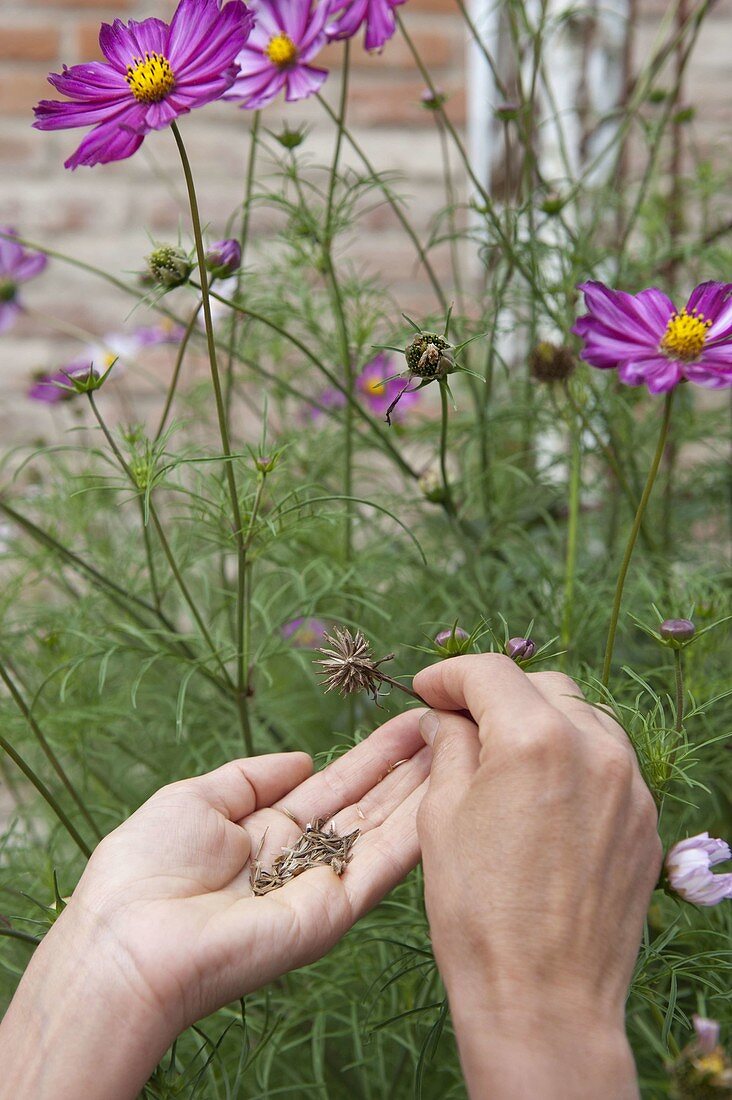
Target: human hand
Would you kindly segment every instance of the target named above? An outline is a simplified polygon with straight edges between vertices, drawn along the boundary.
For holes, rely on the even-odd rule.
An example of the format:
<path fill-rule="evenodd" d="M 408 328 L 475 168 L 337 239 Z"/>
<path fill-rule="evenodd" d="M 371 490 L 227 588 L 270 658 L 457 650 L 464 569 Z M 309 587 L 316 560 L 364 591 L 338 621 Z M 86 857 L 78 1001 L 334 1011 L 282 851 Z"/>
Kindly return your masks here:
<path fill-rule="evenodd" d="M 656 809 L 625 733 L 609 715 L 585 702 L 575 682 L 557 672 L 524 673 L 509 658 L 490 654 L 449 659 L 418 673 L 413 687 L 434 709 L 420 723 L 434 754 L 428 792 L 419 811 L 418 830 L 423 852 L 427 906 L 436 957 L 448 990 L 471 1097 L 512 1098 L 619 1098 L 637 1096 L 636 1076 L 624 1032 L 624 1003 L 640 941 L 644 916 L 662 863 Z"/>
<path fill-rule="evenodd" d="M 37 951 L 0 1032 L 0 1062 L 11 1067 L 0 1096 L 67 1097 L 110 1100 L 135 1096 L 175 1035 L 195 1020 L 290 970 L 319 958 L 417 863 L 416 812 L 424 790 L 430 755 L 418 731 L 418 711 L 393 719 L 317 775 L 311 776 L 312 762 L 304 753 L 277 754 L 232 762 L 211 773 L 164 787 L 97 847 L 65 911 Z M 252 897 L 249 878 L 250 858 L 257 855 L 266 865 L 301 833 L 301 826 L 316 817 L 330 817 L 339 833 L 362 830 L 342 878 L 326 867 L 309 870 L 273 893 Z M 42 1032 L 29 1041 L 38 1073 L 31 1083 L 13 1073 L 24 1060 L 18 1043 L 37 1028 Z M 98 1039 L 103 1051 L 103 1074 L 93 1052 Z M 110 1016 L 116 1021 L 105 1037 L 102 1022 Z M 64 1011 L 77 1026 L 61 1027 Z M 88 1035 L 90 1017 L 101 1034 Z M 63 1072 L 53 1072 L 58 1058 L 63 1058 Z"/>

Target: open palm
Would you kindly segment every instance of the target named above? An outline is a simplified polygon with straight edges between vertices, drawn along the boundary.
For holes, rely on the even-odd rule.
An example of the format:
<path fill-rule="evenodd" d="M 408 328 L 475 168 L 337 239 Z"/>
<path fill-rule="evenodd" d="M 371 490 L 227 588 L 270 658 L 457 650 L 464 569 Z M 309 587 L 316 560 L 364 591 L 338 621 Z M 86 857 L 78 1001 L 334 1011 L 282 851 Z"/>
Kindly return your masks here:
<path fill-rule="evenodd" d="M 311 759 L 304 753 L 285 753 L 234 761 L 213 772 L 164 787 L 97 847 L 71 901 L 113 938 L 117 957 L 136 993 L 159 1011 L 175 1032 L 208 1013 L 285 972 L 319 958 L 414 866 L 419 856 L 415 821 L 429 769 L 429 754 L 418 731 L 419 710 L 392 719 L 352 750 L 313 776 Z M 330 816 L 339 834 L 360 828 L 349 865 L 340 879 L 329 867 L 313 868 L 270 894 L 254 897 L 250 885 L 251 858 L 258 855 L 265 866 L 299 835 L 306 822 Z"/>

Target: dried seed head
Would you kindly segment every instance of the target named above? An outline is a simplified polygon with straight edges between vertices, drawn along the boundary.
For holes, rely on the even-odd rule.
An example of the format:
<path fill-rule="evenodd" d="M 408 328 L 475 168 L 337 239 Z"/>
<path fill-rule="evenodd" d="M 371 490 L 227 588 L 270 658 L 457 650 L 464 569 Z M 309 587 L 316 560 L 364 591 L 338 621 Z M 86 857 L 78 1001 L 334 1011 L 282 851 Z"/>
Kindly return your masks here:
<path fill-rule="evenodd" d="M 444 338 L 433 332 L 424 332 L 416 335 L 405 348 L 405 355 L 409 371 L 413 375 L 427 379 L 437 379 L 442 378 L 454 369 L 454 360 L 451 353 L 451 346 Z"/>
<path fill-rule="evenodd" d="M 336 688 L 343 696 L 365 691 L 375 700 L 378 701 L 378 690 L 384 679 L 377 666 L 394 657 L 392 653 L 375 661 L 370 645 L 361 631 L 357 631 L 355 635 L 345 628 L 335 627 L 332 633 L 325 635 L 326 645 L 319 650 L 325 659 L 317 662 L 323 669 L 323 683 L 326 687 L 326 692 Z"/>
<path fill-rule="evenodd" d="M 576 367 L 576 360 L 572 351 L 569 347 L 557 345 L 549 341 L 542 341 L 534 347 L 529 356 L 529 365 L 531 373 L 536 381 L 546 383 L 565 380 L 570 377 Z"/>

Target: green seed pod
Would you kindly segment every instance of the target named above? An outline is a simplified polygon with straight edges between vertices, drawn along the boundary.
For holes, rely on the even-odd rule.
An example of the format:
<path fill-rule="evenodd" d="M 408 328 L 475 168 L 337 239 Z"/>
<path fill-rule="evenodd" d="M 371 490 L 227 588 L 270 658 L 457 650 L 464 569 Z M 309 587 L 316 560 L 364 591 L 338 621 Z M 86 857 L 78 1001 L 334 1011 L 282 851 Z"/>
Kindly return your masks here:
<path fill-rule="evenodd" d="M 182 249 L 168 245 L 164 245 L 155 249 L 147 258 L 148 270 L 153 280 L 158 284 L 167 289 L 171 289 L 186 283 L 193 269 L 190 259 Z"/>

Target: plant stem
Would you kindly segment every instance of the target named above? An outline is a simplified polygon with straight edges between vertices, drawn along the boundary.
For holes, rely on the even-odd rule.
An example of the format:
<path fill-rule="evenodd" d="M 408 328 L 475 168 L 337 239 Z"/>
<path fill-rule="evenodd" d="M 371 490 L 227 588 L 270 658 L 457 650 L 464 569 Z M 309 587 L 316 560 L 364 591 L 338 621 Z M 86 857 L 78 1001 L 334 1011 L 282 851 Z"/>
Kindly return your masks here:
<path fill-rule="evenodd" d="M 241 579 L 241 574 L 245 567 L 245 559 L 241 513 L 228 429 L 227 414 L 222 391 L 217 361 L 216 347 L 210 301 L 208 275 L 198 202 L 190 162 L 177 124 L 173 121 L 171 128 L 180 156 L 188 194 L 196 250 L 211 373 L 230 500 L 237 553 L 237 587 L 236 638 L 240 637 L 243 629 L 244 607 L 243 601 L 244 589 Z M 253 751 L 252 737 L 248 713 L 248 700 L 244 697 L 237 700 L 243 739 L 247 753 L 251 755 Z M 238 651 L 236 660 L 241 661 L 243 655 Z"/>
<path fill-rule="evenodd" d="M 150 497 L 148 504 L 149 514 L 153 521 L 160 544 L 175 580 L 185 601 L 225 680 L 233 692 L 234 684 L 203 619 L 191 594 L 166 536 L 155 505 Z M 128 478 L 132 486 L 139 491 L 130 468 L 99 411 L 92 391 L 88 391 L 87 396 L 94 416 L 121 468 Z"/>
<path fill-rule="evenodd" d="M 68 817 L 52 793 L 30 766 L 16 751 L 4 736 L 0 733 L 0 747 L 18 767 L 53 811 L 85 857 L 90 858 L 91 850 Z"/>
<path fill-rule="evenodd" d="M 379 669 L 378 675 L 382 681 L 398 689 L 410 697 L 416 700 L 425 706 L 428 706 L 424 699 L 417 693 L 413 690 L 387 674 Z"/>
<path fill-rule="evenodd" d="M 565 667 L 572 636 L 573 614 L 573 606 L 577 553 L 579 521 L 581 498 L 581 462 L 582 458 L 581 439 L 581 429 L 575 417 L 571 419 L 570 429 L 571 437 L 571 447 L 569 481 L 568 516 L 563 611 L 560 639 L 562 652 L 561 663 Z"/>
<path fill-rule="evenodd" d="M 33 715 L 31 710 L 11 676 L 5 663 L 0 658 L 0 678 L 9 692 L 18 709 L 25 719 L 46 757 L 68 793 L 75 803 L 97 839 L 101 839 L 103 835 L 93 818 L 81 796 L 71 781 L 56 754 Z"/>
<path fill-rule="evenodd" d="M 419 239 L 416 232 L 402 210 L 398 199 L 385 182 L 379 179 L 379 174 L 365 152 L 347 128 L 343 127 L 343 134 L 371 176 L 378 181 L 379 188 L 391 207 L 407 235 L 413 244 L 432 286 L 441 308 L 446 311 L 448 307 L 448 303 L 440 282 Z M 318 93 L 316 97 L 331 119 L 338 124 L 338 117 L 324 98 Z"/>
<path fill-rule="evenodd" d="M 680 736 L 683 732 L 684 710 L 684 692 L 683 669 L 682 657 L 680 648 L 674 647 L 675 696 L 676 712 L 675 730 Z"/>
<path fill-rule="evenodd" d="M 180 374 L 189 342 L 202 307 L 202 300 L 197 304 L 188 321 L 178 349 L 175 365 L 166 397 L 165 403 L 154 438 L 156 443 L 163 433 L 177 389 Z"/>
<path fill-rule="evenodd" d="M 439 383 L 441 403 L 440 459 L 440 469 L 446 510 L 449 514 L 454 516 L 456 512 L 448 477 L 447 466 L 448 427 L 449 423 L 448 417 L 449 409 L 447 384 L 441 379 Z"/>
<path fill-rule="evenodd" d="M 256 110 L 253 114 L 250 130 L 249 154 L 247 164 L 245 190 L 242 206 L 242 219 L 238 238 L 241 252 L 240 269 L 237 276 L 236 299 L 240 297 L 242 280 L 242 270 L 244 266 L 249 234 L 251 203 L 255 174 L 257 146 L 262 111 Z M 232 393 L 233 395 L 235 353 L 239 328 L 239 315 L 235 314 L 232 319 L 227 359 L 225 381 L 225 405 L 228 423 L 230 422 Z"/>
<path fill-rule="evenodd" d="M 42 940 L 29 934 L 16 929 L 0 927 L 0 936 L 4 936 L 16 939 L 34 946 L 38 946 Z"/>
<path fill-rule="evenodd" d="M 670 424 L 674 393 L 673 389 L 666 393 L 662 423 L 655 452 L 642 495 L 636 512 L 618 577 L 608 633 L 602 675 L 602 683 L 606 688 L 609 683 L 614 647 L 625 582 L 637 538 L 654 485 L 664 452 Z"/>
<path fill-rule="evenodd" d="M 329 178 L 323 250 L 338 333 L 339 349 L 345 375 L 345 386 L 348 398 L 344 411 L 344 424 L 343 492 L 345 497 L 344 560 L 346 569 L 350 568 L 353 546 L 353 522 L 354 510 L 352 498 L 353 483 L 354 421 L 353 411 L 354 391 L 354 370 L 351 355 L 348 330 L 343 301 L 333 261 L 332 251 L 334 202 L 346 114 L 350 63 L 350 42 L 346 40 L 344 47 L 335 147 Z"/>

